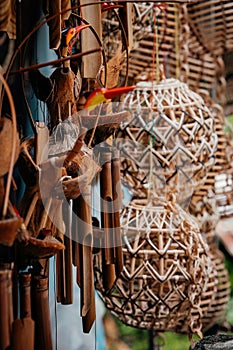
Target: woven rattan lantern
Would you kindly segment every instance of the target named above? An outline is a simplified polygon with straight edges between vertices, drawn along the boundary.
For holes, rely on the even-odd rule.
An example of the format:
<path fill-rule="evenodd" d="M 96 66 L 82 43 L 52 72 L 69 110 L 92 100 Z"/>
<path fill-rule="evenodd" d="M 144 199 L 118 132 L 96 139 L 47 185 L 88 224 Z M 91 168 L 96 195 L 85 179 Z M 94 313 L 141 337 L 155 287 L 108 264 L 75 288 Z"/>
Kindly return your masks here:
<path fill-rule="evenodd" d="M 177 205 L 171 201 L 154 199 L 146 203 L 142 200 L 134 200 L 123 209 L 121 227 L 124 241 L 123 250 L 124 264 L 122 272 L 110 290 L 106 290 L 103 286 L 103 277 L 101 255 L 96 255 L 95 265 L 96 279 L 96 288 L 108 309 L 124 323 L 131 326 L 147 329 L 154 329 L 158 331 L 176 331 L 185 322 L 187 326 L 187 331 L 193 333 L 200 333 L 201 325 L 199 321 L 201 313 L 200 304 L 200 296 L 207 286 L 212 267 L 208 254 L 208 250 L 196 225 L 192 218 Z M 198 311 L 198 317 L 193 317 L 194 311 Z"/>
<path fill-rule="evenodd" d="M 130 110 L 133 116 L 131 121 L 122 125 L 122 139 L 118 142 L 123 158 L 123 176 L 128 182 L 136 193 L 143 192 L 151 176 L 156 180 L 156 192 L 163 193 L 164 189 L 169 190 L 177 189 L 177 200 L 179 204 L 192 193 L 191 189 L 202 183 L 210 166 L 214 164 L 214 156 L 218 138 L 214 132 L 214 120 L 209 110 L 200 96 L 189 89 L 187 85 L 175 79 L 164 79 L 160 83 L 152 82 L 139 82 L 134 91 L 126 95 L 124 102 L 124 107 Z"/>

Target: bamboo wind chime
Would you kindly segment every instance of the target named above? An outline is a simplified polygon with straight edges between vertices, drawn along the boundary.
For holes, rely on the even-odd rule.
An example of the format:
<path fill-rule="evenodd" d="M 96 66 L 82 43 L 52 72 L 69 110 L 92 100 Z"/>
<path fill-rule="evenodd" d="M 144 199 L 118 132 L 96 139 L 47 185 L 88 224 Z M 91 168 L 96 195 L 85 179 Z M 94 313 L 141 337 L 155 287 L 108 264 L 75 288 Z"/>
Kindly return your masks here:
<path fill-rule="evenodd" d="M 101 163 L 103 163 L 102 170 L 100 174 L 101 209 L 101 225 L 104 231 L 104 238 L 100 244 L 102 248 L 101 250 L 103 275 L 103 283 L 106 289 L 106 290 L 111 288 L 116 278 L 120 273 L 123 266 L 121 246 L 120 220 L 119 213 L 121 205 L 120 170 L 120 163 L 118 151 L 110 148 L 102 147 L 98 150 L 100 151 Z"/>

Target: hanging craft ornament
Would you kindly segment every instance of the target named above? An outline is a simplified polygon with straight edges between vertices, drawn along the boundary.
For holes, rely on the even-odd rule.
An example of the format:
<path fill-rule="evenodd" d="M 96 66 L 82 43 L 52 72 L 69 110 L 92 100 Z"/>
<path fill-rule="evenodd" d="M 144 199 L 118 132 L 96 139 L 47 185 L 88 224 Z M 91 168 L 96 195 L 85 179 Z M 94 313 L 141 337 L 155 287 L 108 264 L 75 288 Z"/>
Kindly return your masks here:
<path fill-rule="evenodd" d="M 200 298 L 208 283 L 212 270 L 211 262 L 208 256 L 208 249 L 195 223 L 188 214 L 172 201 L 163 200 L 159 199 L 152 199 L 147 203 L 143 200 L 135 200 L 125 207 L 122 213 L 122 219 L 121 228 L 124 242 L 123 251 L 124 264 L 122 272 L 108 291 L 104 288 L 101 256 L 97 255 L 95 259 L 96 287 L 107 308 L 125 324 L 136 327 L 161 331 L 175 331 L 185 323 L 187 332 L 196 333 L 201 337 L 201 317 Z"/>
<path fill-rule="evenodd" d="M 164 79 L 160 83 L 152 82 L 141 82 L 137 84 L 135 90 L 127 94 L 124 101 L 124 107 L 132 113 L 131 121 L 122 125 L 122 138 L 117 142 L 123 156 L 123 177 L 128 180 L 136 194 L 146 192 L 145 188 L 148 183 L 148 177 L 151 171 L 150 159 L 152 156 L 152 171 L 156 184 L 155 189 L 161 193 L 167 190 L 177 190 L 177 202 L 181 203 L 191 195 L 192 188 L 203 182 L 210 167 L 215 162 L 215 151 L 217 143 L 217 137 L 214 131 L 214 120 L 209 110 L 200 96 L 189 89 L 187 85 L 175 79 Z"/>

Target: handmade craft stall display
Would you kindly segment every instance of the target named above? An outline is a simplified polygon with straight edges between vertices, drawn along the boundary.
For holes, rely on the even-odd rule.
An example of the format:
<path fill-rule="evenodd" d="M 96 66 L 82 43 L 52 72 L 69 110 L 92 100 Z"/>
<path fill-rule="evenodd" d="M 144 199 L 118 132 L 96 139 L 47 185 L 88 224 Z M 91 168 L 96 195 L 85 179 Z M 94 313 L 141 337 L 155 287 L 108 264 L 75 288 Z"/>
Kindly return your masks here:
<path fill-rule="evenodd" d="M 34 136 L 19 141 L 13 100 L 7 83 L 0 73 L 2 87 L 8 98 L 10 113 L 0 120 L 0 148 L 7 150 L 0 155 L 0 249 L 1 253 L 0 276 L 0 350 L 12 347 L 16 350 L 53 350 L 48 289 L 49 285 L 49 258 L 56 256 L 56 300 L 65 305 L 73 303 L 73 284 L 77 283 L 80 289 L 80 315 L 82 319 L 82 332 L 89 333 L 95 321 L 95 287 L 109 310 L 127 325 L 155 331 L 170 331 L 202 337 L 202 332 L 223 319 L 229 297 L 229 279 L 222 254 L 216 246 L 214 228 L 219 215 L 228 214 L 226 204 L 232 191 L 232 178 L 225 160 L 225 141 L 220 109 L 201 97 L 200 93 L 216 91 L 218 100 L 224 101 L 224 78 L 223 49 L 232 50 L 231 20 L 232 10 L 227 2 L 209 9 L 206 1 L 177 0 L 175 4 L 164 1 L 149 3 L 93 3 L 70 1 L 43 1 L 44 21 L 39 22 L 24 38 L 19 33 L 19 44 L 10 61 L 5 60 L 3 69 L 7 80 L 16 73 L 30 79 L 22 87 Z M 24 67 L 24 60 L 37 29 L 48 23 L 49 48 L 55 51 L 58 58 L 53 61 Z M 29 83 L 37 99 L 46 103 L 48 114 L 47 122 L 35 122 L 26 99 L 25 87 Z M 0 10 L 6 7 L 0 27 L 13 40 L 17 39 L 16 18 L 11 2 L 3 1 Z M 14 183 L 12 175 L 16 160 L 25 188 L 22 200 L 16 210 L 9 199 L 10 188 Z M 100 217 L 93 217 L 92 198 L 93 180 L 99 181 Z M 122 182 L 133 194 L 133 200 L 122 207 Z M 209 191 L 220 192 L 219 174 L 227 174 L 227 185 L 219 197 Z M 115 110 L 109 101 L 123 93 L 120 105 L 122 110 Z M 38 68 L 53 65 L 54 72 L 48 77 L 42 75 Z M 214 48 L 210 44 L 209 21 L 216 31 Z M 224 17 L 224 25 L 218 26 L 212 8 Z M 186 208 L 194 191 L 190 207 L 191 216 L 180 207 Z M 20 68 L 11 72 L 19 53 Z M 73 281 L 72 266 L 77 268 L 76 281 Z M 1 95 L 0 111 L 6 102 Z M 215 211 L 215 199 L 221 210 Z M 129 78 L 131 86 L 124 86 Z M 19 18 L 22 9 L 18 6 Z M 222 38 L 227 38 L 225 47 Z"/>

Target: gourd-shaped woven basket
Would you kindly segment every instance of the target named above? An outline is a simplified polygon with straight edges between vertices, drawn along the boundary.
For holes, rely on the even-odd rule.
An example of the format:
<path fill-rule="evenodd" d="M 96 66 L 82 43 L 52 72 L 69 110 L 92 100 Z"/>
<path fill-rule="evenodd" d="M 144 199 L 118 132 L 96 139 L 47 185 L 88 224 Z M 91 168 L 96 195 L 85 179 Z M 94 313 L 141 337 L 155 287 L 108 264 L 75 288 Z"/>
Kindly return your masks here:
<path fill-rule="evenodd" d="M 123 176 L 129 183 L 134 191 L 143 192 L 151 176 L 155 179 L 158 193 L 166 189 L 177 189 L 177 200 L 179 204 L 181 200 L 179 196 L 190 196 L 191 189 L 203 182 L 210 167 L 214 164 L 217 141 L 217 137 L 214 131 L 214 120 L 209 110 L 200 96 L 189 89 L 187 85 L 175 79 L 166 79 L 157 84 L 153 82 L 141 82 L 137 84 L 135 90 L 125 96 L 124 107 L 132 112 L 132 120 L 122 125 L 122 138 L 118 143 L 123 159 Z"/>
<path fill-rule="evenodd" d="M 154 199 L 147 203 L 142 200 L 135 200 L 125 207 L 122 213 L 123 254 L 124 264 L 122 272 L 110 290 L 104 289 L 101 256 L 96 254 L 95 261 L 96 288 L 108 309 L 124 323 L 131 326 L 147 329 L 154 329 L 160 331 L 176 331 L 185 322 L 187 326 L 187 332 L 201 332 L 200 316 L 201 318 L 200 296 L 206 288 L 213 269 L 208 253 L 208 247 L 204 242 L 195 223 L 190 216 L 171 201 Z"/>

